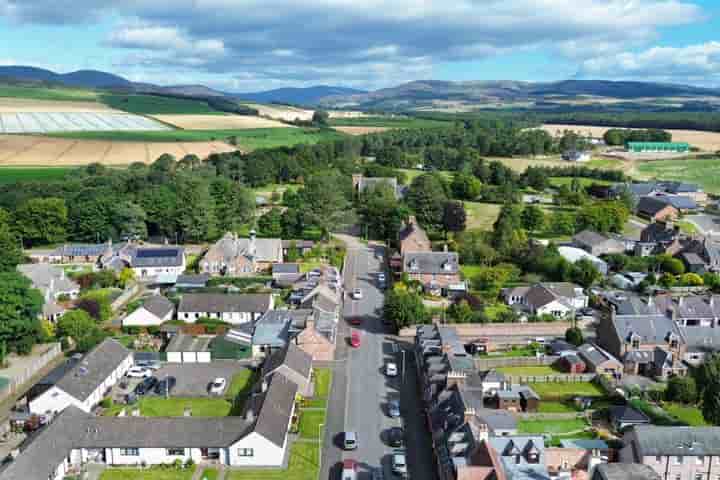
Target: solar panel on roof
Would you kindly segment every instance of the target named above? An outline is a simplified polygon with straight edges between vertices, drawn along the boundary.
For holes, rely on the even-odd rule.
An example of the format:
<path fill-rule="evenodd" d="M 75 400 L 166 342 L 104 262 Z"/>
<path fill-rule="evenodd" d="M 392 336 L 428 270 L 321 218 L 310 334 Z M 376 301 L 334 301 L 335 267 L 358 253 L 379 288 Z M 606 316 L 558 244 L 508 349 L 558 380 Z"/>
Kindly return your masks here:
<path fill-rule="evenodd" d="M 153 249 L 151 250 L 145 249 L 143 250 L 138 250 L 136 256 L 139 258 L 150 258 L 169 257 L 173 257 L 177 256 L 177 249 Z"/>

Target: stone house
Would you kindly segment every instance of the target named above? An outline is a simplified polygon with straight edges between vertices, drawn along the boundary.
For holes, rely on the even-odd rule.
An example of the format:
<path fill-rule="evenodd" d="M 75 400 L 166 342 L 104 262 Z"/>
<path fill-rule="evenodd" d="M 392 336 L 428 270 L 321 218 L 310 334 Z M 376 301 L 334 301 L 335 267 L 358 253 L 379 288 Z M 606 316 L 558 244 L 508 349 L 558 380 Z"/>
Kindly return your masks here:
<path fill-rule="evenodd" d="M 232 277 L 251 276 L 270 270 L 273 264 L 283 262 L 283 251 L 281 239 L 257 238 L 254 231 L 250 231 L 250 238 L 240 238 L 235 234 L 228 232 L 223 237 L 210 247 L 204 257 L 199 263 L 200 272 L 214 276 L 228 276 Z"/>
<path fill-rule="evenodd" d="M 434 295 L 446 294 L 450 290 L 466 290 L 460 275 L 459 260 L 457 252 L 408 252 L 403 255 L 403 273 L 407 274 L 410 279 L 420 282 L 426 291 Z"/>

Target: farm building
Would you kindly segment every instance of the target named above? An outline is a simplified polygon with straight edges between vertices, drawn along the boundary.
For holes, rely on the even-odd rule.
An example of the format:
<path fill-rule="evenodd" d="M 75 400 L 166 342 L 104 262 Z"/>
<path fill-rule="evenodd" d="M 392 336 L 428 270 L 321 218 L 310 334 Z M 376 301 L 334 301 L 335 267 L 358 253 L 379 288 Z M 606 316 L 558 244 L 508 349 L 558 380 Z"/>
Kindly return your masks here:
<path fill-rule="evenodd" d="M 689 151 L 690 145 L 686 142 L 627 142 L 627 150 L 633 153 L 658 153 L 662 152 L 675 153 L 685 153 Z"/>

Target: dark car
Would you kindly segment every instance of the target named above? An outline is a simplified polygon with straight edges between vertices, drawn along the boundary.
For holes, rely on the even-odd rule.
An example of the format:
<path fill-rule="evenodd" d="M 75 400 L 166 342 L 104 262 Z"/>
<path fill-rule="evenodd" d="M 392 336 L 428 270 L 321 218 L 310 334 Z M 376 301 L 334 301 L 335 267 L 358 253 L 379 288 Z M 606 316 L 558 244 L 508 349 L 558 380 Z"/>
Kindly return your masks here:
<path fill-rule="evenodd" d="M 392 418 L 396 418 L 400 417 L 400 401 L 396 399 L 395 399 L 388 401 L 387 408 L 387 412 L 389 417 Z"/>
<path fill-rule="evenodd" d="M 156 394 L 161 395 L 170 395 L 175 386 L 177 382 L 175 377 L 170 376 L 163 379 L 157 383 L 154 390 Z"/>
<path fill-rule="evenodd" d="M 150 392 L 156 385 L 158 381 L 156 377 L 148 377 L 144 379 L 139 383 L 138 383 L 134 390 L 136 395 L 141 396 L 146 394 Z"/>
<path fill-rule="evenodd" d="M 402 447 L 404 443 L 404 437 L 405 433 L 402 427 L 393 427 L 387 430 L 387 441 L 390 446 L 395 447 Z"/>

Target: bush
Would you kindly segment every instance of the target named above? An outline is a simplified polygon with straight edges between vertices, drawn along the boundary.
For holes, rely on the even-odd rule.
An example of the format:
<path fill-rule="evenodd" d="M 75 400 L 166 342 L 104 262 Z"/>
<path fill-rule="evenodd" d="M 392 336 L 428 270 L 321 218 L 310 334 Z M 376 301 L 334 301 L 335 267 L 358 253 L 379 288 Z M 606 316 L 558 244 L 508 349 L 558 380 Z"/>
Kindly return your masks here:
<path fill-rule="evenodd" d="M 34 339 L 29 337 L 25 337 L 18 340 L 15 344 L 15 348 L 16 352 L 20 355 L 28 355 L 31 353 L 34 343 Z"/>
<path fill-rule="evenodd" d="M 691 377 L 683 377 L 675 376 L 669 379 L 665 395 L 667 400 L 687 404 L 691 404 L 697 401 L 698 394 L 695 379 Z"/>
<path fill-rule="evenodd" d="M 113 401 L 111 397 L 106 397 L 102 399 L 100 403 L 100 406 L 105 409 L 111 408 L 113 405 Z"/>

